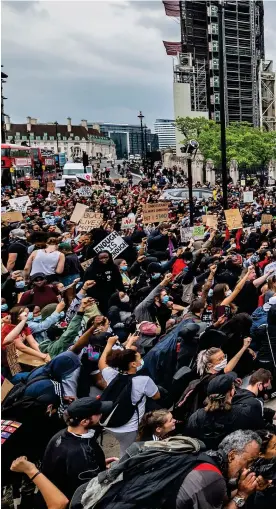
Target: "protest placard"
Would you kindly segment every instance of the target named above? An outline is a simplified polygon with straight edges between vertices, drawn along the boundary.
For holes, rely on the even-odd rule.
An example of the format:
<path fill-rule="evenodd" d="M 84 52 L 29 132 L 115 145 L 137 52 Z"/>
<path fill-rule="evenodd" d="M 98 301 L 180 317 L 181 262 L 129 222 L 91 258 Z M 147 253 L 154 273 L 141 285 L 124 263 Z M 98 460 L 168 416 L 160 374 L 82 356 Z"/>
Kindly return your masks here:
<path fill-rule="evenodd" d="M 27 196 L 21 196 L 21 197 L 10 199 L 9 202 L 10 206 L 13 210 L 25 213 L 26 212 L 28 207 L 31 207 L 31 202 L 29 197 Z"/>
<path fill-rule="evenodd" d="M 30 180 L 30 187 L 34 189 L 38 189 L 39 187 L 39 180 Z"/>
<path fill-rule="evenodd" d="M 261 223 L 264 224 L 271 224 L 272 220 L 273 220 L 273 216 L 270 214 L 262 214 L 261 219 Z"/>
<path fill-rule="evenodd" d="M 47 182 L 47 191 L 50 192 L 54 192 L 55 188 L 55 186 L 54 182 Z"/>
<path fill-rule="evenodd" d="M 202 222 L 205 226 L 206 225 L 207 217 L 207 215 L 203 215 L 202 218 Z"/>
<path fill-rule="evenodd" d="M 2 222 L 9 222 L 7 223 L 18 222 L 23 221 L 23 216 L 21 212 L 14 211 L 10 211 L 10 212 L 3 213 L 1 216 Z"/>
<path fill-rule="evenodd" d="M 253 202 L 253 191 L 247 191 L 243 193 L 243 202 L 245 203 L 249 203 Z"/>
<path fill-rule="evenodd" d="M 113 258 L 115 258 L 123 251 L 127 248 L 128 248 L 128 245 L 116 231 L 114 231 L 110 234 L 94 248 L 94 252 L 98 253 L 104 250 L 105 250 L 109 251 L 112 255 Z"/>
<path fill-rule="evenodd" d="M 231 209 L 227 210 L 224 210 L 227 225 L 229 229 L 229 230 L 242 228 L 243 226 L 242 218 L 240 213 L 239 209 Z"/>
<path fill-rule="evenodd" d="M 55 188 L 54 191 L 55 194 L 60 195 L 61 193 L 61 188 Z"/>
<path fill-rule="evenodd" d="M 206 226 L 211 228 L 215 228 L 216 229 L 218 224 L 218 220 L 217 216 L 213 215 L 207 215 L 206 218 Z"/>
<path fill-rule="evenodd" d="M 189 241 L 192 237 L 192 229 L 189 227 L 180 227 L 180 232 L 181 242 L 185 242 Z"/>
<path fill-rule="evenodd" d="M 53 183 L 55 184 L 55 188 L 58 188 L 65 187 L 65 180 L 54 180 Z"/>
<path fill-rule="evenodd" d="M 100 227 L 103 221 L 103 214 L 101 213 L 97 213 L 92 211 L 86 210 L 81 218 L 79 222 L 78 231 L 84 231 L 88 232 L 94 228 L 96 228 Z"/>
<path fill-rule="evenodd" d="M 192 237 L 196 240 L 202 239 L 204 236 L 205 231 L 205 227 L 203 226 L 194 226 L 192 230 Z"/>
<path fill-rule="evenodd" d="M 11 390 L 14 386 L 9 380 L 5 378 L 3 384 L 1 386 L 1 402 L 3 402 L 3 401 L 7 395 Z"/>
<path fill-rule="evenodd" d="M 243 178 L 241 181 L 241 186 L 245 186 L 246 184 L 246 182 Z"/>
<path fill-rule="evenodd" d="M 122 230 L 132 228 L 134 228 L 136 223 L 135 215 L 131 215 L 130 217 L 126 217 L 122 219 L 121 228 Z"/>
<path fill-rule="evenodd" d="M 76 191 L 79 195 L 84 197 L 88 197 L 92 196 L 93 192 L 92 188 L 88 186 L 82 186 Z"/>
<path fill-rule="evenodd" d="M 148 203 L 143 205 L 143 223 L 145 224 L 150 223 L 167 221 L 169 216 L 168 215 L 168 203 L 164 202 L 159 202 L 161 203 Z"/>
<path fill-rule="evenodd" d="M 70 221 L 75 223 L 79 223 L 80 220 L 84 214 L 86 209 L 89 207 L 85 205 L 80 203 L 77 203 L 71 216 Z"/>
<path fill-rule="evenodd" d="M 270 224 L 263 223 L 261 226 L 261 233 L 265 232 L 267 229 L 268 231 L 271 230 L 271 224 L 269 223 Z"/>
<path fill-rule="evenodd" d="M 81 267 L 82 267 L 84 271 L 90 266 L 93 260 L 93 258 L 92 258 L 90 259 L 89 259 L 81 263 Z"/>

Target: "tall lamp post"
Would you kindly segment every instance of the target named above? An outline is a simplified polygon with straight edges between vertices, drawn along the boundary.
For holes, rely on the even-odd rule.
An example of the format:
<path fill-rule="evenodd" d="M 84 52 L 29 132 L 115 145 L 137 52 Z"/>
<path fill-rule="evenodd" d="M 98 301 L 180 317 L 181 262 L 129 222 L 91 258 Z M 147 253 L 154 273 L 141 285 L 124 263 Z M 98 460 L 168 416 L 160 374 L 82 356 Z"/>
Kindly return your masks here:
<path fill-rule="evenodd" d="M 194 226 L 193 225 L 193 207 L 194 209 L 193 200 L 193 194 L 192 167 L 192 156 L 195 156 L 199 146 L 198 142 L 195 140 L 189 140 L 184 147 L 181 147 L 181 152 L 186 154 L 187 159 L 188 173 L 188 181 L 189 201 L 190 223 L 190 227 Z"/>
<path fill-rule="evenodd" d="M 140 110 L 140 112 L 138 116 L 137 116 L 140 120 L 141 136 L 141 141 L 142 157 L 142 161 L 144 158 L 144 139 L 143 126 L 143 122 L 144 116 Z"/>
<path fill-rule="evenodd" d="M 58 122 L 56 121 L 54 122 L 55 128 L 56 138 L 57 150 L 57 154 L 59 153 L 59 149 L 58 138 Z"/>
<path fill-rule="evenodd" d="M 224 2 L 220 1 L 218 7 L 219 34 L 219 78 L 220 100 L 220 115 L 221 137 L 221 157 L 222 179 L 223 201 L 223 206 L 224 210 L 228 210 L 227 183 L 227 169 L 226 146 L 226 130 L 225 107 L 225 99 L 224 78 L 225 80 L 224 71 L 224 49 L 223 26 L 223 3 Z"/>
<path fill-rule="evenodd" d="M 5 143 L 6 141 L 5 121 L 4 105 L 4 101 L 6 98 L 3 94 L 3 84 L 7 82 L 5 81 L 8 77 L 8 75 L 2 71 L 1 72 L 1 137 L 2 143 Z M 1 67 L 3 67 L 2 64 Z"/>

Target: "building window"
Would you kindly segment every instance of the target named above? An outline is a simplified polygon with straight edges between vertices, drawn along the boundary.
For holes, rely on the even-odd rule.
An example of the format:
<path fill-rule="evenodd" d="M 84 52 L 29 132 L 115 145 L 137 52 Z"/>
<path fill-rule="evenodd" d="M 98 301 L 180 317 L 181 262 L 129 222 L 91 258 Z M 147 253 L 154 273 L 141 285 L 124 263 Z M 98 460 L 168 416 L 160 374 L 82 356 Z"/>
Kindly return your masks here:
<path fill-rule="evenodd" d="M 75 136 L 75 140 L 77 141 L 81 141 L 80 140 L 79 136 Z"/>
<path fill-rule="evenodd" d="M 211 62 L 212 68 L 215 70 L 219 70 L 219 59 L 214 58 Z"/>
<path fill-rule="evenodd" d="M 213 86 L 214 88 L 218 88 L 219 86 L 219 78 L 218 76 L 214 76 L 213 79 Z"/>
<path fill-rule="evenodd" d="M 55 139 L 54 136 L 50 136 L 49 139 L 52 141 Z"/>
<path fill-rule="evenodd" d="M 27 141 L 28 137 L 27 139 L 27 136 L 22 136 L 22 140 L 25 141 Z"/>
<path fill-rule="evenodd" d="M 215 93 L 214 96 L 214 103 L 216 104 L 220 104 L 220 95 L 219 93 Z"/>
<path fill-rule="evenodd" d="M 209 23 L 208 31 L 209 33 L 214 35 L 218 35 L 219 31 L 219 28 L 218 23 L 211 23 L 210 25 Z"/>
<path fill-rule="evenodd" d="M 41 140 L 41 137 L 40 136 L 36 136 L 36 140 Z"/>
<path fill-rule="evenodd" d="M 63 141 L 67 141 L 67 137 L 63 136 Z"/>

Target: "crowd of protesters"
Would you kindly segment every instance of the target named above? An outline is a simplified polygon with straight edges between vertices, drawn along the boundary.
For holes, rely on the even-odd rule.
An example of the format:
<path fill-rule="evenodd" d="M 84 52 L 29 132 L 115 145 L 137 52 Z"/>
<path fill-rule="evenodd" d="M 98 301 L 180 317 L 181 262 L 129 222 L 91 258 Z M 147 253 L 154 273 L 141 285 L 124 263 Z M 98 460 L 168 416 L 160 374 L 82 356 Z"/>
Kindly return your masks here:
<path fill-rule="evenodd" d="M 161 197 L 166 188 L 188 188 L 184 170 L 155 168 L 154 172 L 142 172 L 139 182 L 125 164 L 118 167 L 117 178 L 110 178 L 110 170 L 97 170 L 91 183 L 80 180 L 66 181 L 57 192 L 48 192 L 46 182 L 36 190 L 22 183 L 14 189 L 2 188 L 2 208 L 11 213 L 9 199 L 27 196 L 30 201 L 18 222 L 2 221 L 2 293 L 1 308 L 2 390 L 8 386 L 2 405 L 2 482 L 3 508 L 11 507 L 6 500 L 11 486 L 14 508 L 29 509 L 161 509 L 272 508 L 276 500 L 276 413 L 272 409 L 276 386 L 276 192 L 257 178 L 238 186 L 228 183 L 228 208 L 240 210 L 242 224 L 234 230 L 225 220 L 220 185 L 195 184 L 212 190 L 209 199 L 193 199 L 194 225 L 204 228 L 190 229 L 189 200 L 168 201 L 168 216 L 163 222 L 148 223 L 144 219 L 145 204 L 162 204 Z M 77 204 L 87 205 L 86 211 L 102 214 L 101 224 L 87 231 L 72 215 Z M 123 250 L 115 258 L 109 250 L 96 248 L 113 231 L 125 241 Z M 109 435 L 119 445 L 118 457 L 105 457 L 103 443 Z M 135 218 L 134 227 L 121 229 L 123 218 Z M 244 191 L 253 191 L 253 201 L 244 202 Z M 208 215 L 215 219 L 215 226 L 208 227 Z M 12 433 L 13 422 L 18 429 Z"/>

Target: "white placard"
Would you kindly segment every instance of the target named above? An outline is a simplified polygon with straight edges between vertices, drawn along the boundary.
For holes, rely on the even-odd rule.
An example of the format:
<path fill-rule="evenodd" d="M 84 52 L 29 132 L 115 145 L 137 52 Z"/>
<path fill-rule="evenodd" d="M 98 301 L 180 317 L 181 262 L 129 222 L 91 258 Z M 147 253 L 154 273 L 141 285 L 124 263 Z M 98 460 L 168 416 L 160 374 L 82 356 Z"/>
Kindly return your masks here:
<path fill-rule="evenodd" d="M 98 253 L 104 250 L 105 250 L 109 251 L 112 255 L 113 258 L 116 258 L 123 251 L 127 248 L 128 248 L 128 245 L 116 231 L 115 231 L 110 234 L 94 248 L 94 252 Z"/>
<path fill-rule="evenodd" d="M 84 187 L 81 187 L 77 190 L 76 191 L 80 196 L 87 197 L 91 197 L 93 193 L 93 192 L 92 188 L 87 186 L 82 186 Z"/>
<path fill-rule="evenodd" d="M 135 215 L 132 214 L 122 219 L 121 228 L 122 230 L 127 229 L 134 228 L 136 224 L 136 220 Z"/>
<path fill-rule="evenodd" d="M 246 203 L 252 203 L 253 201 L 253 191 L 247 191 L 243 193 L 243 202 Z"/>
<path fill-rule="evenodd" d="M 55 183 L 55 188 L 58 188 L 65 187 L 65 180 L 53 180 L 54 185 Z"/>
<path fill-rule="evenodd" d="M 29 196 L 23 196 L 21 197 L 20 197 L 12 199 L 9 200 L 10 208 L 11 206 L 12 210 L 19 211 L 24 213 L 26 212 L 28 207 L 31 207 L 32 204 L 31 203 Z"/>

